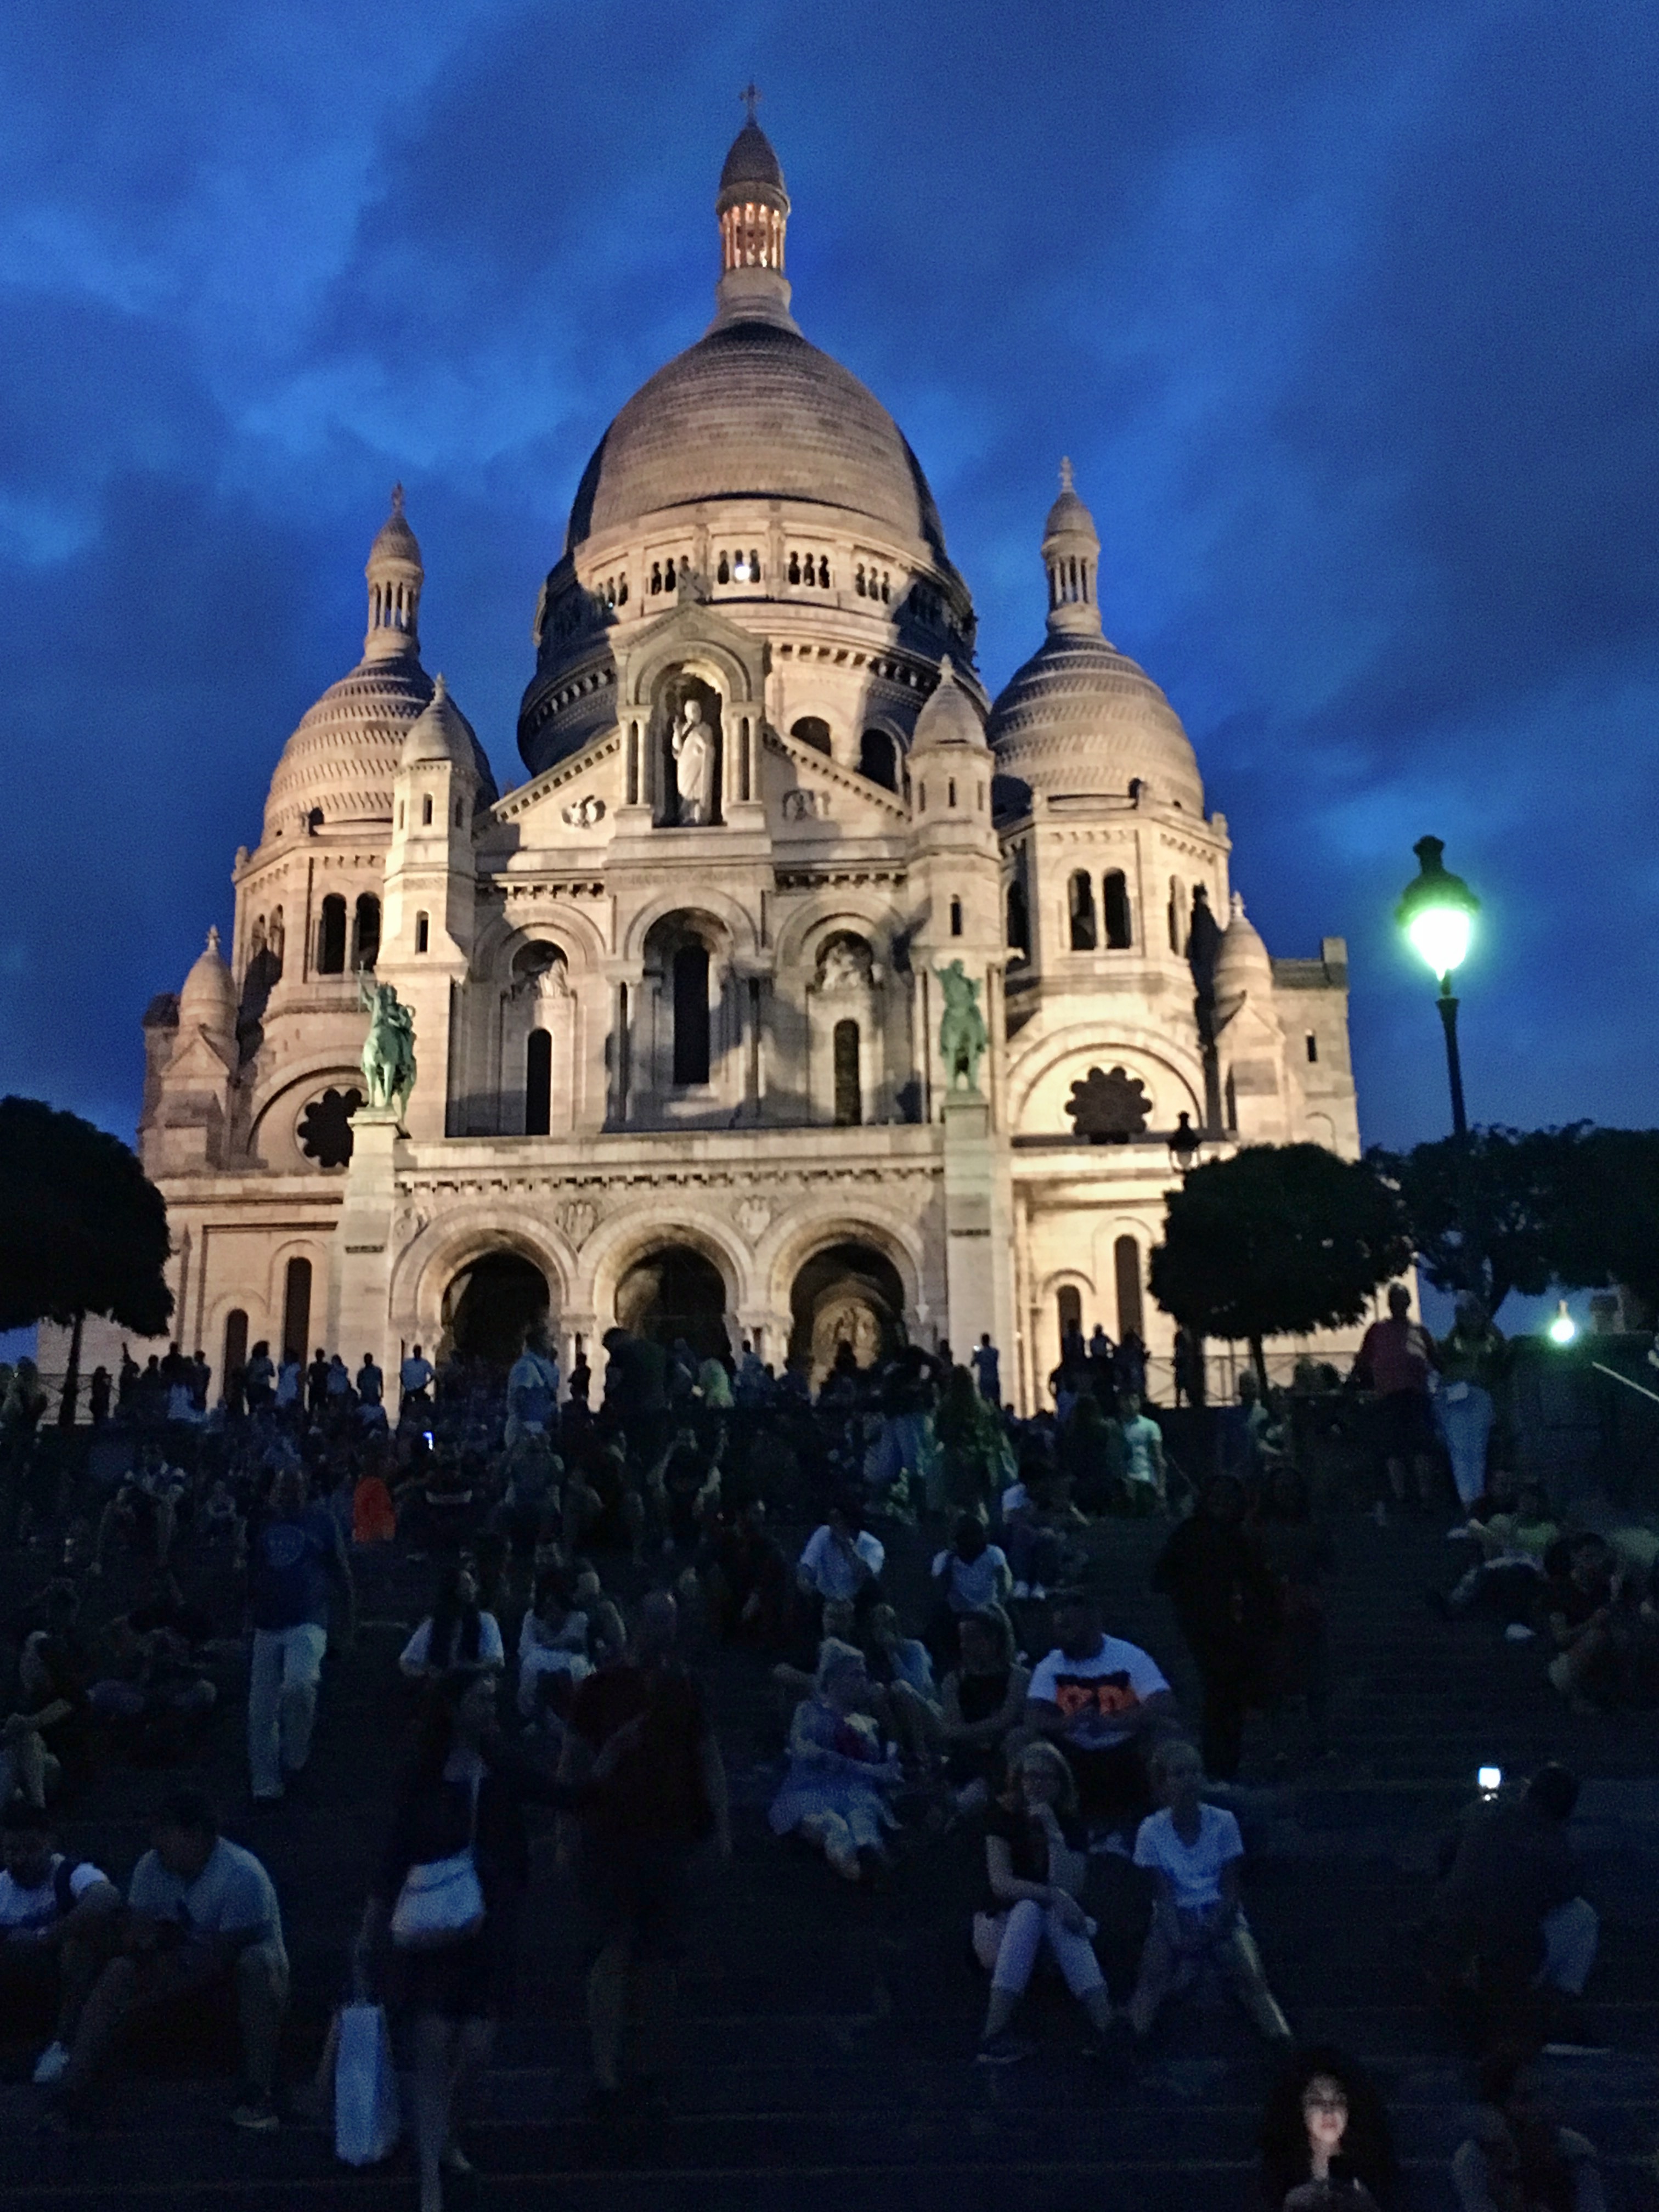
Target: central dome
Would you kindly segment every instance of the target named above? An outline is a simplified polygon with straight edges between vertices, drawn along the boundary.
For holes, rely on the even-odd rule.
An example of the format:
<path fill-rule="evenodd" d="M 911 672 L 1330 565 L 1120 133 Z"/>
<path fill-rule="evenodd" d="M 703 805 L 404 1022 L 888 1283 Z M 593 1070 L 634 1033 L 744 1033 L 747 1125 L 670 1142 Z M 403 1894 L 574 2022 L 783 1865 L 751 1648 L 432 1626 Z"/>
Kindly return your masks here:
<path fill-rule="evenodd" d="M 771 321 L 746 319 L 721 323 L 653 376 L 616 416 L 584 471 L 570 514 L 566 549 L 664 509 L 736 497 L 775 498 L 823 506 L 866 518 L 906 541 L 925 544 L 942 565 L 946 559 L 939 515 L 920 465 L 890 414 L 855 376 L 794 330 Z"/>

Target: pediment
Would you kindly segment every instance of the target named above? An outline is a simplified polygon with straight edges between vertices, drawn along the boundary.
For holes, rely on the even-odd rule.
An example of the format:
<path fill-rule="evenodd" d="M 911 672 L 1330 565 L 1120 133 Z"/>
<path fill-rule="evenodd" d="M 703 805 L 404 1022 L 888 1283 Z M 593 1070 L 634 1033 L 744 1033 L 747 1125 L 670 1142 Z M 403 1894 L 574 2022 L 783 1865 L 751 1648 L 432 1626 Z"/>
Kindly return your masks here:
<path fill-rule="evenodd" d="M 622 801 L 623 752 L 620 730 L 613 725 L 578 750 L 501 797 L 489 811 L 491 828 L 480 835 L 486 865 L 497 855 L 489 849 L 507 841 L 514 850 L 526 847 L 568 848 L 573 854 L 591 851 L 599 855 L 609 843 L 617 810 Z"/>
<path fill-rule="evenodd" d="M 855 825 L 878 834 L 889 834 L 908 824 L 908 810 L 902 796 L 840 764 L 809 744 L 768 726 L 762 757 L 761 793 L 771 820 L 783 831 L 823 824 Z"/>

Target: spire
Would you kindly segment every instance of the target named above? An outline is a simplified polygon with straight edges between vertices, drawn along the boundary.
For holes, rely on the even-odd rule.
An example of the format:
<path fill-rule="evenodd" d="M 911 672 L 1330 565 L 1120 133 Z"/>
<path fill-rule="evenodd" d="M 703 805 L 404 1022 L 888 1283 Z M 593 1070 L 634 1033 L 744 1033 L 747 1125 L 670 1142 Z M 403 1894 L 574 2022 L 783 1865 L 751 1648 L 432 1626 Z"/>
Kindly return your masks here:
<path fill-rule="evenodd" d="M 1072 463 L 1063 457 L 1060 468 L 1060 492 L 1047 517 L 1042 550 L 1048 585 L 1048 627 L 1051 633 L 1100 635 L 1102 626 L 1097 595 L 1099 543 L 1091 513 L 1074 489 Z"/>
<path fill-rule="evenodd" d="M 789 313 L 791 289 L 784 276 L 786 229 L 790 204 L 780 163 L 754 112 L 760 93 L 752 82 L 741 94 L 748 116 L 728 152 L 721 172 L 716 209 L 721 239 L 721 273 L 717 289 L 716 326 L 747 320 L 762 320 L 794 329 Z"/>
<path fill-rule="evenodd" d="M 404 488 L 399 483 L 392 488 L 390 514 L 373 543 L 365 572 L 368 586 L 368 623 L 363 657 L 378 660 L 418 655 L 418 610 L 424 574 L 419 544 L 404 514 Z"/>

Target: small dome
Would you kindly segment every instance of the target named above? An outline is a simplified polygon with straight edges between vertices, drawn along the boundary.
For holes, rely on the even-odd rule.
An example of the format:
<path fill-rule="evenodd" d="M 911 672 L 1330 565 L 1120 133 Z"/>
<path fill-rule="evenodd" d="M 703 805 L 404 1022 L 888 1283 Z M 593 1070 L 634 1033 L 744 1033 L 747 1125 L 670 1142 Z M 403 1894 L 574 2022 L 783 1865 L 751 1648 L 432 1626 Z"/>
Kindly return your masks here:
<path fill-rule="evenodd" d="M 422 568 L 422 558 L 417 539 L 407 520 L 404 510 L 404 495 L 401 483 L 392 488 L 391 511 L 371 546 L 368 566 L 370 572 L 380 562 L 400 561 Z"/>
<path fill-rule="evenodd" d="M 216 926 L 209 930 L 205 947 L 186 975 L 178 1002 L 179 1024 L 187 1029 L 199 1026 L 215 1036 L 234 1036 L 237 1013 L 237 999 L 234 979 L 221 954 L 219 933 Z"/>
<path fill-rule="evenodd" d="M 1203 790 L 1195 756 L 1182 726 L 1161 690 L 1138 665 L 1100 635 L 1085 631 L 1054 630 L 1036 653 L 1017 672 L 994 703 L 988 732 L 1001 775 L 1019 780 L 1045 797 L 1099 796 L 1127 798 L 1135 780 L 1149 783 L 1158 800 L 1171 800 L 1202 817 Z"/>
<path fill-rule="evenodd" d="M 481 757 L 476 734 L 449 695 L 442 673 L 436 676 L 430 702 L 410 726 L 401 752 L 400 765 L 404 770 L 428 764 L 447 763 L 477 776 L 477 762 Z"/>
<path fill-rule="evenodd" d="M 747 186 L 763 186 L 782 195 L 787 190 L 780 163 L 767 136 L 751 115 L 734 140 L 727 154 L 720 179 L 720 194 Z"/>
<path fill-rule="evenodd" d="M 925 754 L 951 747 L 968 747 L 979 753 L 986 750 L 985 731 L 974 701 L 957 679 L 949 655 L 942 659 L 939 681 L 921 710 L 915 726 L 909 757 L 913 762 Z"/>
<path fill-rule="evenodd" d="M 1231 896 L 1230 924 L 1221 937 L 1213 980 L 1218 998 L 1236 995 L 1247 991 L 1272 991 L 1272 962 L 1263 939 L 1246 915 L 1242 896 L 1236 891 Z"/>
<path fill-rule="evenodd" d="M 1061 489 L 1048 515 L 1044 529 L 1044 543 L 1059 537 L 1081 536 L 1093 541 L 1093 551 L 1099 552 L 1098 540 L 1091 513 L 1074 489 L 1072 465 L 1069 459 L 1062 459 L 1060 465 Z"/>

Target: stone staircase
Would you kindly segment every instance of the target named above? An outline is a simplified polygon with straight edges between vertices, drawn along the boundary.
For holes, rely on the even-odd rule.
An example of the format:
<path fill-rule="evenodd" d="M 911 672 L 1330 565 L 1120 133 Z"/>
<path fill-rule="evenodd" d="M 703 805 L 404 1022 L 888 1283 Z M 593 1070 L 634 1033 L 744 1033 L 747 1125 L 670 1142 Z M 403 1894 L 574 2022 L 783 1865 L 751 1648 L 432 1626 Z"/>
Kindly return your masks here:
<path fill-rule="evenodd" d="M 1268 2061 L 1243 2021 L 1213 1991 L 1176 2010 L 1146 2055 L 1085 2057 L 1081 2020 L 1060 1990 L 1033 1990 L 1028 2018 L 1040 2055 L 1012 2070 L 976 2069 L 970 2057 L 985 1990 L 965 1942 L 980 1874 L 970 1834 L 910 1840 L 888 1894 L 847 1891 L 809 1853 L 775 1843 L 763 1828 L 778 1741 L 762 1667 L 723 1652 L 706 1662 L 738 1808 L 737 1863 L 708 1881 L 684 1983 L 684 2060 L 671 2119 L 659 2130 L 597 2131 L 583 2119 L 582 1929 L 542 1843 L 526 1919 L 520 2015 L 503 2030 L 471 2134 L 481 2179 L 453 2199 L 622 2212 L 1245 2212 Z M 1543 1684 L 1540 1653 L 1429 1615 L 1421 1592 L 1445 1565 L 1438 1529 L 1339 1523 L 1332 1760 L 1307 1764 L 1295 1728 L 1253 1723 L 1239 1806 L 1251 1852 L 1247 1903 L 1276 1989 L 1299 2033 L 1345 2045 L 1376 2069 L 1389 2097 L 1412 2211 L 1451 2205 L 1447 2162 L 1468 2122 L 1470 2083 L 1417 1976 L 1415 1942 L 1436 1838 L 1467 1802 L 1478 1764 L 1522 1772 L 1547 1756 L 1567 1756 L 1587 1778 L 1580 1835 L 1604 1918 L 1603 1949 L 1582 2019 L 1586 2050 L 1549 2059 L 1565 2115 L 1599 2145 L 1615 2206 L 1653 2207 L 1659 2020 L 1659 1803 L 1651 1722 L 1574 1722 Z M 121 2201 L 201 2209 L 406 2206 L 412 2186 L 405 2160 L 364 2175 L 337 2166 L 321 2129 L 296 2121 L 271 2138 L 237 2138 L 225 2124 L 226 2083 L 167 2075 L 116 2081 L 100 2131 L 70 2144 L 30 2136 L 33 2092 L 0 2089 L 0 2212 L 66 2212 Z M 374 1560 L 357 1656 L 331 1672 L 313 1775 L 302 1800 L 258 1821 L 239 1810 L 226 1826 L 266 1856 L 283 1897 L 295 1970 L 293 2074 L 313 2064 L 383 1822 L 398 1730 L 387 1723 L 398 1639 L 419 1612 L 428 1570 Z M 1127 1522 L 1098 1532 L 1113 1628 L 1150 1645 L 1187 1698 L 1193 1686 L 1165 1606 L 1146 1589 L 1158 1530 Z M 125 1878 L 162 1778 L 121 1772 L 101 1783 L 73 1842 Z M 1109 1857 L 1092 1862 L 1103 1960 L 1115 1991 L 1126 1992 L 1142 1911 L 1132 1870 Z M 206 1748 L 228 1808 L 244 1793 L 234 1699 Z M 902 1584 L 919 1588 L 922 1546 L 902 1539 L 894 1565 Z"/>

